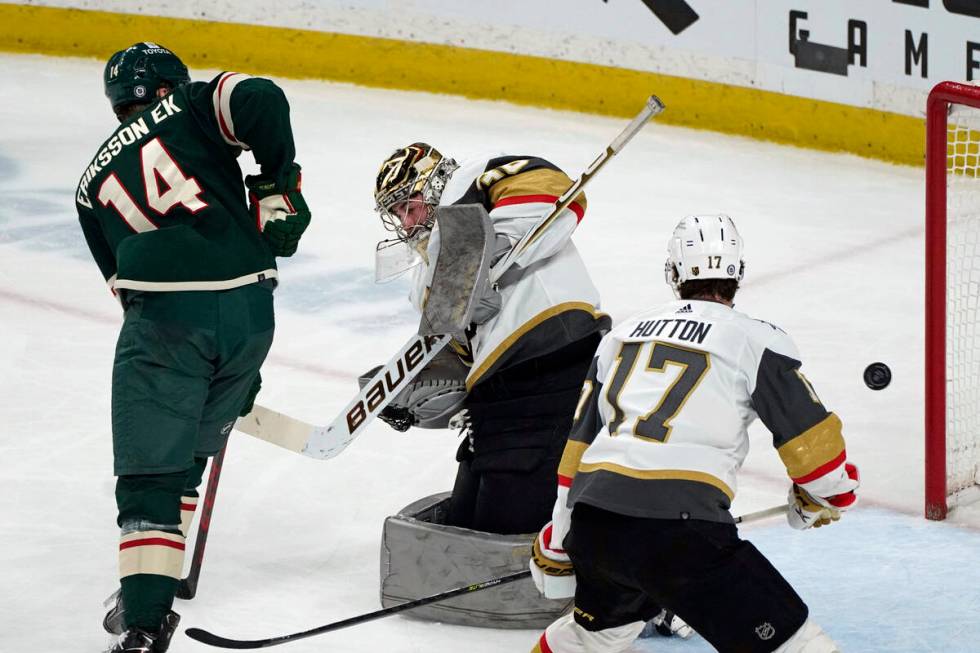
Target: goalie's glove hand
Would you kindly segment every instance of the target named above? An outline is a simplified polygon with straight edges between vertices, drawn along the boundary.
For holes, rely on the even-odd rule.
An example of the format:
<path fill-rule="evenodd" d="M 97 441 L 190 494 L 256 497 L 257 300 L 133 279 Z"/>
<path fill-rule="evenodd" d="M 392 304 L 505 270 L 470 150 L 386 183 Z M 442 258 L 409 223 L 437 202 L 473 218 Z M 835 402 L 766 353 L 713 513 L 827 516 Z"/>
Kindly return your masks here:
<path fill-rule="evenodd" d="M 560 599 L 573 597 L 575 593 L 576 582 L 573 568 L 569 557 L 565 551 L 560 548 L 561 543 L 552 541 L 553 527 L 550 521 L 540 532 L 533 543 L 532 554 L 529 565 L 533 581 L 543 597 L 550 599 Z"/>
<path fill-rule="evenodd" d="M 247 176 L 244 181 L 249 190 L 250 209 L 256 218 L 257 224 L 275 256 L 288 257 L 295 253 L 301 236 L 310 223 L 311 213 L 301 193 L 301 167 L 294 162 L 287 172 L 284 183 L 262 176 Z"/>
<path fill-rule="evenodd" d="M 262 381 L 260 372 L 257 372 L 255 377 L 252 382 L 251 386 L 239 414 L 240 418 L 247 415 L 252 411 L 256 397 L 261 388 Z"/>
<path fill-rule="evenodd" d="M 799 485 L 794 483 L 789 490 L 787 518 L 789 525 L 795 529 L 801 530 L 830 524 L 840 519 L 842 513 L 856 505 L 857 501 L 857 490 L 860 476 L 856 465 L 846 462 L 843 477 L 837 487 L 843 491 L 826 497 L 816 496 Z"/>

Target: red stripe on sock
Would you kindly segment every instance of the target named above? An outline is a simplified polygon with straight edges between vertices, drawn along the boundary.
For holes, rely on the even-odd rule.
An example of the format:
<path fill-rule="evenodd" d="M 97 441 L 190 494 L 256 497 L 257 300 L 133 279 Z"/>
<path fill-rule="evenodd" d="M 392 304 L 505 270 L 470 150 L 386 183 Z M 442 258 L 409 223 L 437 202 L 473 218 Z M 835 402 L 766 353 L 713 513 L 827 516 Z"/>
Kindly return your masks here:
<path fill-rule="evenodd" d="M 547 642 L 546 637 L 546 633 L 543 633 L 539 640 L 539 645 L 541 649 L 542 653 L 554 653 L 550 647 Z"/>
<path fill-rule="evenodd" d="M 134 547 L 141 546 L 155 546 L 153 545 L 165 546 L 180 550 L 185 550 L 185 545 L 181 542 L 177 542 L 163 538 L 144 538 L 146 539 L 133 540 L 120 543 L 119 551 Z"/>

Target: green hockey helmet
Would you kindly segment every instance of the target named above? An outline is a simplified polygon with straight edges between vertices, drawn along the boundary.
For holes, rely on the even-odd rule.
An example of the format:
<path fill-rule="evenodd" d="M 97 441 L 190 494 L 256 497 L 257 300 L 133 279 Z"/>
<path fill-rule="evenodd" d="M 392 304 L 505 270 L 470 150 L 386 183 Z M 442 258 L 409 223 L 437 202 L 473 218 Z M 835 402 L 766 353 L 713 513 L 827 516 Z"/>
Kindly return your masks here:
<path fill-rule="evenodd" d="M 178 57 L 168 49 L 152 42 L 140 42 L 112 55 L 106 65 L 104 72 L 105 93 L 117 115 L 120 110 L 131 104 L 153 102 L 156 98 L 157 90 L 164 86 L 175 88 L 190 82 L 188 69 Z"/>

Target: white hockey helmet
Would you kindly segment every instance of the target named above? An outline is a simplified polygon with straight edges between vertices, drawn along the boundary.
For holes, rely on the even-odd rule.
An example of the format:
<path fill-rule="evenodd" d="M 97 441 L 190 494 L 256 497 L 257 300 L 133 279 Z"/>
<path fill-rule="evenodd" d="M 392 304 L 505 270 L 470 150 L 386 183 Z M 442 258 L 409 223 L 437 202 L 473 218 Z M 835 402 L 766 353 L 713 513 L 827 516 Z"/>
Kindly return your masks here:
<path fill-rule="evenodd" d="M 668 244 L 668 256 L 665 267 L 665 278 L 676 294 L 679 298 L 679 286 L 686 281 L 708 279 L 734 279 L 739 282 L 744 275 L 743 242 L 731 218 L 726 214 L 688 215 L 678 223 Z"/>

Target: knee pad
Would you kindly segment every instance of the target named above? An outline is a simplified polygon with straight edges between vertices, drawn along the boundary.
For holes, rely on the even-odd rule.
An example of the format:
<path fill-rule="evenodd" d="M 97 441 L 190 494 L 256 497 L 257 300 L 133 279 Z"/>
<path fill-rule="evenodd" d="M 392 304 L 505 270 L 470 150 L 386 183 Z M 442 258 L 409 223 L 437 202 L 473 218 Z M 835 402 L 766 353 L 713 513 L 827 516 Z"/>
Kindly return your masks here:
<path fill-rule="evenodd" d="M 801 627 L 783 644 L 773 653 L 840 653 L 841 649 L 818 625 L 807 619 Z"/>
<path fill-rule="evenodd" d="M 382 606 L 388 607 L 469 584 L 528 569 L 532 539 L 529 535 L 500 535 L 446 525 L 449 505 L 449 493 L 441 493 L 416 501 L 385 521 L 382 535 L 380 572 Z M 542 598 L 530 578 L 482 592 L 462 596 L 406 612 L 405 617 L 468 626 L 524 629 L 545 627 L 571 608 L 572 599 L 552 600 Z"/>

